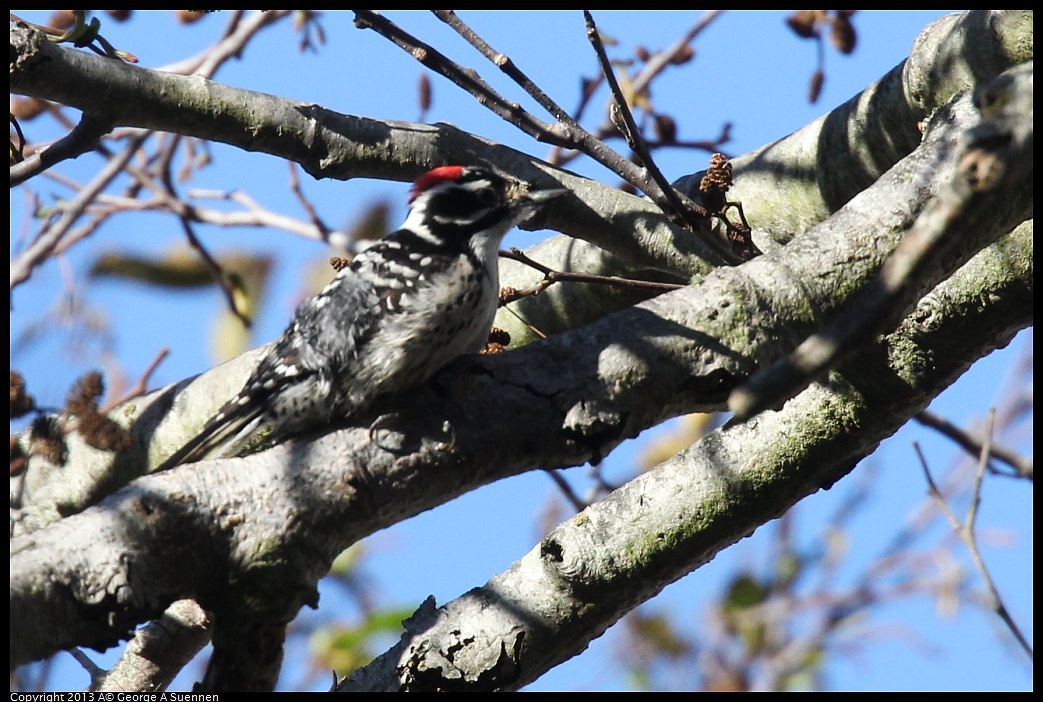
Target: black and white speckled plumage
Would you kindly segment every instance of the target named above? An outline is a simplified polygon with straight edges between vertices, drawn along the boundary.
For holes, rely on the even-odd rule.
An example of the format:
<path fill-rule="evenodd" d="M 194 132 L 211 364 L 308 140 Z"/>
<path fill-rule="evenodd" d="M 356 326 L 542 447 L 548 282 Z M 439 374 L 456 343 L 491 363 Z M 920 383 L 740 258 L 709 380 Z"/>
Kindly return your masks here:
<path fill-rule="evenodd" d="M 287 329 L 248 380 L 241 391 L 212 417 L 197 435 L 165 461 L 161 469 L 210 457 L 236 455 L 261 438 L 268 445 L 309 427 L 322 425 L 362 410 L 378 395 L 396 392 L 421 383 L 459 355 L 482 350 L 491 327 L 499 296 L 497 252 L 505 233 L 541 203 L 565 191 L 529 191 L 482 168 L 450 166 L 431 170 L 415 183 L 410 193 L 410 211 L 403 226 L 363 251 L 317 295 L 302 302 Z"/>

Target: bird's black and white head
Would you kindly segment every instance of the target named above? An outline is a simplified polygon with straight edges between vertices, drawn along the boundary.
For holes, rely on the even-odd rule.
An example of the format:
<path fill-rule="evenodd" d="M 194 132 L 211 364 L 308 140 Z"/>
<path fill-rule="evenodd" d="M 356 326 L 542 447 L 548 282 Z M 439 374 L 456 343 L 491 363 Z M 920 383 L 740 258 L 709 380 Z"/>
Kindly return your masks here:
<path fill-rule="evenodd" d="M 445 166 L 428 171 L 415 182 L 409 196 L 410 211 L 403 227 L 433 244 L 462 252 L 470 251 L 482 261 L 495 260 L 502 239 L 511 228 L 528 216 L 543 203 L 566 192 L 562 190 L 530 191 L 525 184 L 511 181 L 481 167 Z"/>

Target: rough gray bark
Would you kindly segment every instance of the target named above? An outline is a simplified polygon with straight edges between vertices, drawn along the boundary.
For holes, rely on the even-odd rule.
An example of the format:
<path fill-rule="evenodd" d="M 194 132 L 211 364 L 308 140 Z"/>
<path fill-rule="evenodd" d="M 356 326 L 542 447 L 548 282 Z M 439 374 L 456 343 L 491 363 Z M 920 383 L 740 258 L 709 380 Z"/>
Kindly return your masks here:
<path fill-rule="evenodd" d="M 872 278 L 932 195 L 956 172 L 961 137 L 979 121 L 966 96 L 936 115 L 926 141 L 883 177 L 878 177 L 902 151 L 872 158 L 873 166 L 843 194 L 818 190 L 822 199 L 796 220 L 753 222 L 793 242 L 743 266 L 712 271 L 664 244 L 676 232 L 641 201 L 545 167 L 446 127 L 399 142 L 391 125 L 266 102 L 261 108 L 288 121 L 303 120 L 289 156 L 305 160 L 322 175 L 407 177 L 446 156 L 434 146 L 480 153 L 521 177 L 555 179 L 578 193 L 541 223 L 612 249 L 606 266 L 629 265 L 700 277 L 695 284 L 602 318 L 605 308 L 562 318 L 561 329 L 599 321 L 499 357 L 463 360 L 407 398 L 394 398 L 347 426 L 306 436 L 250 457 L 201 463 L 142 478 L 237 389 L 259 356 L 254 353 L 136 402 L 116 414 L 132 431 L 135 447 L 116 458 L 74 442 L 60 482 L 40 459 L 26 472 L 11 559 L 12 667 L 75 645 L 114 646 L 133 626 L 158 616 L 172 601 L 191 596 L 214 614 L 215 650 L 242 679 L 271 677 L 282 627 L 316 597 L 315 585 L 338 552 L 365 535 L 493 480 L 538 467 L 565 467 L 598 459 L 620 442 L 672 415 L 722 408 L 728 392 L 751 371 L 787 352 L 839 313 Z M 977 359 L 1032 322 L 1032 225 L 1008 233 L 1032 215 L 1031 167 L 1027 176 L 988 191 L 986 206 L 968 213 L 957 252 L 940 262 L 903 304 L 919 306 L 885 342 L 872 347 L 825 386 L 812 386 L 779 412 L 723 429 L 559 528 L 510 570 L 439 612 L 426 606 L 412 619 L 400 646 L 348 683 L 368 689 L 514 689 L 582 649 L 621 614 L 810 493 L 837 480 Z M 374 127 L 411 154 L 408 165 L 376 161 L 359 150 Z M 234 143 L 242 124 L 188 120 L 195 134 Z M 169 107 L 121 114 L 151 128 L 174 128 Z M 991 35 L 995 16 L 985 13 L 942 22 Z M 60 67 L 86 80 L 96 68 L 62 50 Z M 188 83 L 178 91 L 204 90 L 211 100 L 244 100 L 240 90 L 222 99 L 224 86 Z M 84 101 L 75 83 L 55 82 L 52 99 Z M 255 139 L 253 146 L 285 150 L 284 140 Z M 807 143 L 800 132 L 772 149 Z M 996 75 L 986 60 L 975 76 Z M 1005 43 L 1000 55 L 1025 57 Z M 449 658 L 464 643 L 469 656 Z"/>

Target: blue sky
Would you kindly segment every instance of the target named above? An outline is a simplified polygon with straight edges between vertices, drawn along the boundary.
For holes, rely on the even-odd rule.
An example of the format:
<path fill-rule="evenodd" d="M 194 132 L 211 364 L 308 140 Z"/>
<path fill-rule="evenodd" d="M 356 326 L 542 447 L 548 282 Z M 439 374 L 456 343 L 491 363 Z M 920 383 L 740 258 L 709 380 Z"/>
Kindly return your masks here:
<path fill-rule="evenodd" d="M 118 361 L 133 381 L 164 346 L 173 352 L 152 377 L 155 388 L 212 366 L 207 331 L 223 302 L 216 290 L 161 293 L 131 284 L 86 279 L 91 261 L 107 250 L 158 256 L 182 244 L 182 233 L 171 217 L 130 215 L 118 218 L 57 261 L 49 262 L 12 295 L 12 365 L 23 371 L 41 402 L 58 405 L 77 374 Z M 656 107 L 678 119 L 681 139 L 713 138 L 726 121 L 734 124 L 727 152 L 737 155 L 786 135 L 857 93 L 904 58 L 917 34 L 942 11 L 861 12 L 853 18 L 860 40 L 851 57 L 826 49 L 826 81 L 817 105 L 807 104 L 807 81 L 817 62 L 814 44 L 798 40 L 784 25 L 785 12 L 727 12 L 697 40 L 695 60 L 663 77 L 652 94 Z M 557 491 L 543 473 L 535 472 L 484 488 L 367 539 L 365 569 L 381 605 L 414 608 L 429 594 L 441 604 L 480 584 L 518 559 L 540 539 L 539 517 Z M 960 690 L 1031 689 L 1031 669 L 988 613 L 963 604 L 954 615 L 940 615 L 935 601 L 920 596 L 878 609 L 854 636 L 864 644 L 857 655 L 835 657 L 828 670 L 829 686 L 848 690 L 899 689 Z M 354 29 L 349 12 L 325 14 L 327 44 L 316 53 L 300 54 L 287 23 L 262 34 L 239 61 L 225 65 L 215 80 L 364 116 L 408 121 L 416 119 L 419 64 L 373 32 Z M 829 532 L 829 521 L 864 471 L 876 470 L 870 503 L 847 531 L 850 577 L 861 571 L 924 499 L 926 488 L 910 442 L 918 440 L 940 473 L 955 454 L 950 444 L 926 429 L 909 425 L 841 483 L 802 502 L 794 521 L 802 544 L 813 544 Z M 494 47 L 508 55 L 566 109 L 577 103 L 580 76 L 592 76 L 596 68 L 579 12 L 461 12 L 461 16 Z M 1012 613 L 1032 638 L 1032 487 L 1006 480 L 987 480 L 980 522 L 985 558 Z M 278 257 L 270 296 L 256 323 L 256 345 L 280 334 L 303 290 L 302 271 L 330 254 L 322 245 L 270 230 L 200 228 L 205 244 L 216 253 L 245 248 Z M 707 608 L 738 569 L 766 570 L 770 524 L 667 590 L 650 608 L 668 612 L 675 624 L 699 629 Z M 228 13 L 206 18 L 199 27 L 174 28 L 168 12 L 139 12 L 127 26 L 105 21 L 104 35 L 117 47 L 131 50 L 145 67 L 159 67 L 204 49 L 223 27 Z M 245 190 L 272 210 L 303 216 L 287 186 L 287 166 L 270 157 L 214 146 L 214 163 L 192 187 Z M 1031 332 L 979 363 L 931 407 L 960 425 L 985 415 L 1017 358 L 1032 354 Z M 329 223 L 346 228 L 369 202 L 388 200 L 394 223 L 404 217 L 406 183 L 315 181 L 302 174 L 302 187 Z M 471 96 L 433 76 L 433 104 L 425 121 L 444 121 L 542 158 L 547 150 L 476 104 Z M 609 50 L 613 56 L 631 56 L 635 44 L 654 50 L 668 46 L 700 16 L 697 12 L 605 12 L 594 14 L 601 30 L 621 43 Z M 617 658 L 622 639 L 610 631 L 581 656 L 555 669 L 531 687 L 535 690 L 627 689 Z M 472 66 L 504 94 L 524 102 L 523 94 L 429 14 L 398 12 L 387 16 L 459 61 Z M 94 325 L 50 323 L 48 336 L 27 344 L 18 341 L 56 305 L 73 284 Z M 660 167 L 672 179 L 705 167 L 706 154 L 678 150 L 656 154 Z M 605 463 L 610 477 L 621 479 L 631 471 L 637 453 L 655 431 L 619 448 Z M 57 689 L 82 689 L 87 676 L 64 654 L 53 679 Z M 16 188 L 11 199 L 12 253 L 26 228 L 25 200 Z M 82 181 L 98 168 L 99 158 L 87 156 L 58 170 Z M 594 164 L 573 161 L 569 168 L 614 185 L 618 179 Z M 346 606 L 332 589 L 324 589 L 321 616 Z M 541 235 L 514 233 L 504 245 L 527 246 Z M 48 138 L 47 127 L 40 120 L 24 126 L 33 139 Z M 290 651 L 284 681 L 289 685 L 302 674 Z M 69 194 L 54 182 L 35 182 L 44 196 Z M 952 545 L 953 567 L 970 568 L 961 546 Z M 458 559 L 446 559 L 445 540 L 458 542 Z M 1030 429 L 1013 448 L 1031 452 Z M 29 19 L 44 22 L 45 12 L 15 12 Z M 584 467 L 566 473 L 582 487 Z M 591 112 L 600 119 L 604 94 Z M 925 543 L 945 541 L 942 529 Z"/>

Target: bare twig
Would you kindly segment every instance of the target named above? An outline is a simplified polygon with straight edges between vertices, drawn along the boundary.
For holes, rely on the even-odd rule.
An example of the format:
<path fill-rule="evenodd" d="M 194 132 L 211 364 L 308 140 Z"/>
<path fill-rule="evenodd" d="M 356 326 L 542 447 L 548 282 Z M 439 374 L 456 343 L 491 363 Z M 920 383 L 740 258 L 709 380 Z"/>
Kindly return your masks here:
<path fill-rule="evenodd" d="M 122 396 L 109 402 L 100 411 L 105 414 L 112 409 L 136 397 L 144 394 L 148 388 L 148 382 L 160 363 L 164 360 L 169 353 L 169 349 L 164 346 L 142 374 L 135 385 L 127 392 Z"/>
<path fill-rule="evenodd" d="M 965 521 L 961 523 L 944 499 L 935 484 L 931 475 L 924 456 L 918 444 L 914 445 L 927 481 L 929 492 L 937 501 L 939 507 L 966 546 L 978 570 L 981 574 L 988 590 L 990 607 L 1005 624 L 1031 660 L 1033 656 L 1033 650 L 1005 606 L 979 550 L 975 533 L 976 519 L 981 499 L 981 489 L 990 453 L 994 414 L 991 410 L 973 486 L 972 496 Z"/>
<path fill-rule="evenodd" d="M 705 12 L 701 18 L 680 38 L 673 45 L 649 58 L 640 72 L 631 81 L 634 92 L 647 90 L 651 82 L 688 49 L 689 45 L 697 38 L 700 33 L 722 14 L 722 10 L 711 10 Z"/>
<path fill-rule="evenodd" d="M 572 122 L 570 115 L 564 110 L 523 73 L 509 57 L 502 53 L 496 51 L 483 40 L 451 10 L 432 10 L 436 16 L 456 31 L 489 60 L 519 85 L 558 121 L 564 123 Z"/>
<path fill-rule="evenodd" d="M 627 101 L 620 87 L 591 13 L 584 9 L 587 37 L 593 47 L 613 98 L 610 110 L 615 126 L 623 135 L 628 145 L 641 161 L 645 184 L 630 183 L 640 188 L 666 213 L 676 221 L 697 234 L 709 245 L 731 263 L 739 263 L 743 260 L 716 237 L 709 233 L 706 226 L 710 213 L 707 209 L 699 206 L 674 188 L 655 163 L 650 150 L 643 138 Z M 656 187 L 649 188 L 649 179 Z"/>
<path fill-rule="evenodd" d="M 188 215 L 195 222 L 212 224 L 220 226 L 240 226 L 263 227 L 282 230 L 308 239 L 331 242 L 339 238 L 346 239 L 344 233 L 338 230 L 329 230 L 325 223 L 309 214 L 310 223 L 267 209 L 244 191 L 227 192 L 204 190 L 190 190 L 188 196 L 198 199 L 221 199 L 233 202 L 243 207 L 243 211 L 228 211 L 192 205 Z"/>
<path fill-rule="evenodd" d="M 582 79 L 580 101 L 573 113 L 572 120 L 578 123 L 600 85 L 604 80 L 604 75 L 599 73 L 592 79 Z M 575 150 L 563 151 L 563 147 L 554 146 L 547 159 L 550 164 L 561 167 L 583 153 Z M 606 134 L 598 133 L 598 138 L 605 138 Z"/>
<path fill-rule="evenodd" d="M 97 147 L 99 140 L 113 128 L 112 120 L 97 119 L 85 113 L 77 126 L 66 136 L 45 148 L 36 150 L 31 156 L 10 168 L 11 187 L 17 186 L 61 161 L 77 157 Z"/>
<path fill-rule="evenodd" d="M 529 329 L 535 335 L 541 339 L 546 339 L 547 335 L 531 324 L 510 307 L 505 306 L 502 308 L 515 317 L 518 321 Z"/>
<path fill-rule="evenodd" d="M 240 305 L 237 301 L 237 293 L 234 279 L 226 273 L 205 247 L 195 233 L 190 206 L 182 200 L 176 190 L 171 171 L 171 165 L 177 144 L 181 139 L 181 135 L 173 135 L 173 143 L 167 148 L 161 150 L 157 165 L 163 189 L 162 195 L 172 212 L 176 215 L 190 246 L 198 252 L 205 265 L 210 271 L 212 277 L 226 298 L 231 313 L 248 329 L 252 327 L 252 319 L 240 309 Z"/>
<path fill-rule="evenodd" d="M 557 271 L 537 262 L 530 258 L 519 249 L 513 247 L 509 250 L 500 250 L 500 257 L 510 259 L 531 267 L 545 275 L 544 279 L 534 287 L 521 290 L 510 289 L 511 293 L 506 300 L 501 294 L 501 307 L 523 297 L 538 294 L 555 282 L 570 282 L 608 285 L 620 288 L 645 290 L 660 293 L 678 289 L 685 286 L 680 284 L 655 282 L 591 274 Z"/>
<path fill-rule="evenodd" d="M 179 222 L 191 247 L 198 252 L 205 265 L 210 271 L 214 281 L 218 286 L 226 298 L 228 306 L 233 315 L 240 320 L 247 329 L 252 328 L 252 320 L 241 309 L 236 300 L 237 294 L 232 280 L 224 271 L 221 266 L 211 255 L 196 235 L 191 221 L 186 217 L 180 217 Z"/>
<path fill-rule="evenodd" d="M 981 456 L 983 449 L 983 443 L 969 433 L 940 416 L 928 411 L 922 411 L 913 418 L 923 425 L 934 429 L 956 443 L 967 452 L 974 456 Z M 1029 458 L 1000 447 L 993 446 L 989 453 L 990 457 L 1003 462 L 1015 469 L 1018 477 L 1029 478 L 1033 476 L 1033 461 Z"/>
<path fill-rule="evenodd" d="M 566 499 L 578 513 L 589 505 L 577 495 L 571 486 L 557 470 L 549 469 L 544 469 L 544 471 L 555 483 Z"/>
<path fill-rule="evenodd" d="M 356 10 L 356 25 L 362 28 L 371 28 L 387 38 L 425 65 L 471 93 L 481 104 L 539 141 L 580 150 L 648 195 L 665 213 L 676 218 L 677 211 L 656 181 L 647 171 L 615 151 L 579 125 L 561 108 L 540 92 L 536 100 L 552 105 L 551 112 L 560 120 L 552 126 L 535 118 L 517 103 L 507 101 L 484 82 L 473 69 L 465 69 L 375 12 Z M 742 261 L 696 217 L 680 217 L 678 223 L 686 225 L 720 257 L 719 263 L 736 264 Z M 472 42 L 499 67 L 528 89 L 535 86 L 504 55 L 494 51 L 475 36 Z M 677 200 L 690 205 L 690 211 L 698 213 L 702 209 L 671 188 Z M 464 25 L 457 17 L 453 24 L 462 32 Z"/>
<path fill-rule="evenodd" d="M 371 28 L 407 52 L 422 64 L 442 75 L 469 92 L 483 105 L 539 141 L 562 145 L 571 145 L 566 136 L 533 116 L 517 103 L 509 101 L 494 90 L 472 69 L 466 69 L 452 61 L 432 47 L 409 34 L 392 22 L 373 11 L 355 10 L 355 25 L 360 28 Z"/>
<path fill-rule="evenodd" d="M 686 54 L 691 55 L 690 43 L 713 21 L 720 16 L 723 11 L 713 10 L 706 12 L 698 22 L 669 47 L 650 56 L 636 75 L 630 79 L 631 88 L 635 93 L 646 92 L 654 79 L 663 73 L 667 67 L 676 63 Z M 727 123 L 723 127 L 718 137 L 712 140 L 685 141 L 681 140 L 647 142 L 649 149 L 665 147 L 688 149 L 698 149 L 712 153 L 720 151 L 723 144 L 730 140 L 731 123 Z M 579 121 L 597 90 L 606 77 L 600 71 L 594 78 L 583 80 L 580 102 L 573 114 L 574 121 Z M 554 147 L 547 161 L 560 167 L 578 156 L 580 152 L 572 151 L 564 155 L 559 147 Z M 593 132 L 598 138 L 605 139 L 618 134 L 618 130 L 612 125 L 607 123 Z"/>
<path fill-rule="evenodd" d="M 72 228 L 87 209 L 104 198 L 103 190 L 124 170 L 130 173 L 139 181 L 130 187 L 131 195 L 127 199 L 133 201 L 140 183 L 147 186 L 150 179 L 135 171 L 129 160 L 154 132 L 133 130 L 126 149 L 115 155 L 95 137 L 109 131 L 97 115 L 86 115 L 74 129 L 57 108 L 50 113 L 72 131 L 69 135 L 39 153 L 37 159 L 30 157 L 12 173 L 12 186 L 60 160 L 78 155 L 88 148 L 94 148 L 109 161 L 86 187 L 76 189 L 75 196 L 66 201 L 57 220 L 47 224 L 28 248 L 10 262 L 10 286 L 12 290 L 29 277 L 34 269 L 49 257 L 68 249 L 72 244 L 91 234 L 115 209 L 93 214 L 87 224 Z M 246 44 L 259 30 L 288 15 L 291 11 L 274 11 L 253 15 L 243 21 L 238 12 L 234 13 L 220 42 L 202 52 L 195 58 L 167 68 L 173 72 L 188 73 L 197 72 L 209 76 L 227 61 L 240 56 Z M 144 209 L 138 203 L 134 209 Z"/>
<path fill-rule="evenodd" d="M 122 171 L 126 165 L 152 132 L 143 132 L 131 138 L 122 152 L 107 163 L 93 180 L 83 188 L 66 204 L 61 215 L 57 221 L 46 227 L 27 249 L 10 262 L 10 289 L 12 290 L 27 279 L 35 268 L 46 260 L 60 244 L 72 226 L 94 200 Z"/>
<path fill-rule="evenodd" d="M 583 11 L 587 29 L 587 37 L 594 49 L 614 99 L 614 107 L 618 109 L 620 119 L 617 125 L 621 130 L 630 147 L 642 161 L 644 169 L 659 187 L 663 202 L 658 201 L 655 195 L 646 191 L 664 211 L 671 213 L 693 231 L 704 230 L 709 213 L 691 201 L 683 202 L 681 194 L 677 192 L 654 163 L 650 152 L 641 135 L 632 113 L 616 79 L 593 18 L 588 10 Z M 720 243 L 714 237 L 713 244 L 720 248 Z"/>
<path fill-rule="evenodd" d="M 68 652 L 84 669 L 89 675 L 92 683 L 104 676 L 106 671 L 98 666 L 79 648 L 71 648 Z"/>
<path fill-rule="evenodd" d="M 222 65 L 230 61 L 239 59 L 247 45 L 261 30 L 291 15 L 295 11 L 289 10 L 273 10 L 245 15 L 243 10 L 231 11 L 219 42 L 206 48 L 195 56 L 161 67 L 162 71 L 184 75 L 200 75 L 211 79 Z"/>
<path fill-rule="evenodd" d="M 302 191 L 297 173 L 297 165 L 290 160 L 287 163 L 289 169 L 290 183 L 290 188 L 305 211 L 312 224 L 318 231 L 323 240 L 328 241 L 332 230 L 327 226 L 311 203 Z"/>

